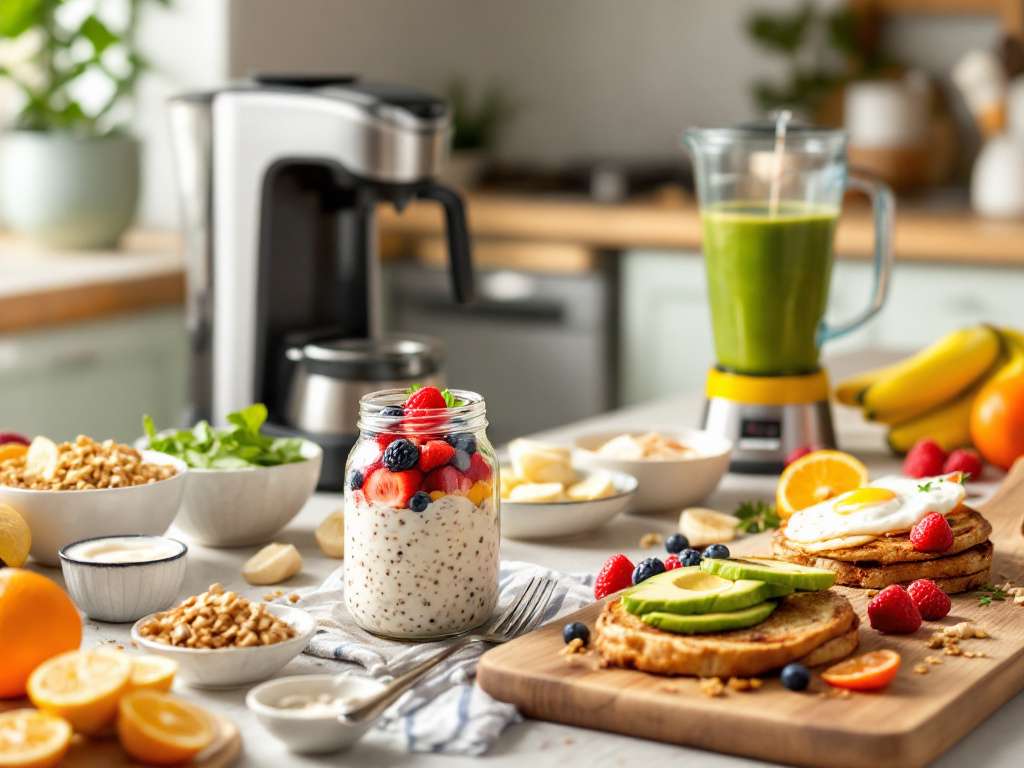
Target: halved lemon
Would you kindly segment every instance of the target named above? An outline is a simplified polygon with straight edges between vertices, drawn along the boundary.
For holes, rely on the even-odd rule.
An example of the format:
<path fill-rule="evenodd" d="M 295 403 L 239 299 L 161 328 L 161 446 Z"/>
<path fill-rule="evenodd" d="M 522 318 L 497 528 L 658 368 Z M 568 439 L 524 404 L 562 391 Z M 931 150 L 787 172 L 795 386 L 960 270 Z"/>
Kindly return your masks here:
<path fill-rule="evenodd" d="M 14 508 L 0 501 L 0 562 L 9 567 L 19 567 L 24 564 L 29 554 L 31 543 L 31 531 L 26 521 Z"/>
<path fill-rule="evenodd" d="M 132 667 L 131 659 L 124 651 L 103 647 L 72 651 L 53 657 L 36 668 L 28 679 L 27 689 L 30 699 L 39 709 L 65 719 L 79 732 L 88 735 L 97 734 L 112 724 L 116 717 L 119 698 L 129 689 Z"/>
<path fill-rule="evenodd" d="M 129 693 L 121 699 L 117 721 L 117 732 L 121 745 L 130 756 L 141 762 L 152 765 L 174 765 L 186 762 L 212 743 L 216 733 L 212 718 L 204 709 L 171 694 L 149 690 L 140 690 Z"/>
<path fill-rule="evenodd" d="M 72 726 L 60 717 L 33 709 L 25 708 L 0 713 L 0 768 L 52 768 L 60 763 L 68 750 L 73 734 Z"/>
<path fill-rule="evenodd" d="M 171 689 L 178 667 L 177 662 L 171 659 L 154 655 L 131 656 L 132 669 L 131 674 L 131 690 L 137 690 L 146 689 L 167 692 Z"/>
<path fill-rule="evenodd" d="M 833 450 L 819 450 L 803 456 L 783 471 L 777 489 L 777 506 L 779 515 L 785 520 L 797 511 L 814 505 L 855 489 L 870 482 L 867 469 L 858 459 L 844 452 Z"/>
<path fill-rule="evenodd" d="M 886 687 L 897 674 L 900 664 L 900 655 L 893 650 L 883 649 L 846 660 L 830 667 L 822 675 L 823 681 L 832 686 L 854 690 L 875 690 Z"/>

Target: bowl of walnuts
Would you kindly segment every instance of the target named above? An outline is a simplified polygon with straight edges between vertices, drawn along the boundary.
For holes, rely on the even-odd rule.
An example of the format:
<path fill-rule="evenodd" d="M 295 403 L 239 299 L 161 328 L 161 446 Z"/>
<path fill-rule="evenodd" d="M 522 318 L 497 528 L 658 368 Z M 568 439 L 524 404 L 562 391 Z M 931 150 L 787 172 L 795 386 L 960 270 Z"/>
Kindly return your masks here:
<path fill-rule="evenodd" d="M 45 437 L 36 437 L 24 455 L 0 462 L 0 501 L 9 504 L 25 518 L 31 532 L 30 556 L 42 565 L 59 566 L 59 550 L 70 543 L 90 538 L 126 534 L 163 535 L 172 523 L 184 497 L 187 466 L 183 461 L 159 452 L 142 450 L 110 440 L 99 442 L 80 435 L 74 442 L 55 443 Z"/>

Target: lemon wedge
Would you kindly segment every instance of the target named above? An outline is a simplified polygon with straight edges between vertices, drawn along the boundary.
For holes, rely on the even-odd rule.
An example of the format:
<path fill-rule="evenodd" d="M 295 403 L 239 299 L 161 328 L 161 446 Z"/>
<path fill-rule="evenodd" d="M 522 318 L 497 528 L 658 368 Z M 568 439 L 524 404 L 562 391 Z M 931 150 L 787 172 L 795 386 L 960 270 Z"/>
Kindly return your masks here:
<path fill-rule="evenodd" d="M 0 501 L 0 561 L 5 565 L 11 567 L 20 567 L 27 559 L 31 546 L 31 532 L 28 525 L 22 516 L 12 507 Z"/>
<path fill-rule="evenodd" d="M 242 575 L 249 584 L 263 586 L 277 584 L 286 580 L 300 571 L 303 563 L 301 555 L 293 544 L 270 543 L 250 558 L 243 566 Z"/>
<path fill-rule="evenodd" d="M 60 717 L 33 709 L 18 709 L 0 713 L 0 768 L 53 768 L 62 762 L 71 742 L 73 733 L 71 725 Z"/>
<path fill-rule="evenodd" d="M 130 682 L 132 690 L 148 689 L 166 692 L 170 690 L 178 668 L 177 662 L 169 658 L 153 655 L 131 656 L 132 669 Z"/>
<path fill-rule="evenodd" d="M 119 700 L 129 687 L 132 670 L 131 660 L 125 652 L 105 647 L 66 652 L 44 662 L 32 672 L 28 680 L 27 688 L 30 699 L 39 709 L 67 720 L 75 730 L 87 735 L 98 734 L 114 722 Z"/>
<path fill-rule="evenodd" d="M 132 691 L 122 698 L 118 709 L 117 730 L 119 741 L 127 754 L 142 763 L 153 765 L 176 765 L 187 762 L 213 742 L 216 735 L 213 719 L 206 710 L 171 694 L 150 690 Z"/>

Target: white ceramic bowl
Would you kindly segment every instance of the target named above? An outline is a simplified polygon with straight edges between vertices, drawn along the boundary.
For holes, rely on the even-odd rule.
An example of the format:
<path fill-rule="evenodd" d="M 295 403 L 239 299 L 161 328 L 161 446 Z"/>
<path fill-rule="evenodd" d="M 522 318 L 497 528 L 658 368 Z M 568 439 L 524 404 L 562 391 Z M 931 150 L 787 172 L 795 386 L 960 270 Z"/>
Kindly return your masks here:
<path fill-rule="evenodd" d="M 234 469 L 191 469 L 182 508 L 176 522 L 178 527 L 198 543 L 216 547 L 238 547 L 271 542 L 275 534 L 295 517 L 314 491 L 319 479 L 322 460 L 322 448 L 312 441 L 303 441 L 302 454 L 306 460 L 277 466 Z"/>
<path fill-rule="evenodd" d="M 304 651 L 317 629 L 315 618 L 297 608 L 280 605 L 266 605 L 267 610 L 293 627 L 299 634 L 288 640 L 270 645 L 239 648 L 197 649 L 166 645 L 142 637 L 139 631 L 142 624 L 154 618 L 156 613 L 141 619 L 132 626 L 131 637 L 137 646 L 149 653 L 170 658 L 179 663 L 176 679 L 196 688 L 234 688 L 261 681 L 271 676 Z"/>
<path fill-rule="evenodd" d="M 112 623 L 131 622 L 149 614 L 166 609 L 174 603 L 185 576 L 188 546 L 175 540 L 156 536 L 132 536 L 128 537 L 100 537 L 70 544 L 60 550 L 60 559 L 67 590 L 75 604 L 92 619 Z M 146 562 L 104 563 L 79 559 L 74 551 L 77 545 L 89 542 L 102 542 L 110 538 L 136 538 L 142 543 L 154 543 L 166 545 L 171 552 L 168 556 Z"/>
<path fill-rule="evenodd" d="M 528 503 L 501 500 L 500 510 L 501 532 L 504 537 L 520 539 L 543 539 L 579 535 L 599 528 L 619 513 L 630 507 L 638 486 L 637 479 L 626 473 L 609 470 L 578 470 L 581 480 L 598 473 L 608 474 L 617 490 L 616 495 L 599 500 Z"/>
<path fill-rule="evenodd" d="M 364 723 L 353 725 L 340 722 L 335 714 L 309 715 L 300 710 L 278 708 L 273 704 L 286 696 L 302 694 L 316 696 L 327 694 L 340 698 L 369 696 L 378 692 L 385 686 L 370 678 L 349 674 L 339 675 L 317 675 L 286 677 L 266 682 L 250 690 L 246 697 L 246 704 L 263 726 L 274 736 L 283 742 L 289 750 L 296 753 L 319 754 L 334 752 L 349 748 L 365 734 L 376 722 L 372 719 Z"/>
<path fill-rule="evenodd" d="M 619 459 L 601 455 L 596 451 L 607 441 L 627 431 L 620 431 L 587 435 L 574 441 L 574 462 L 586 467 L 622 471 L 637 477 L 639 484 L 631 512 L 637 513 L 654 513 L 680 509 L 697 504 L 707 497 L 717 486 L 729 467 L 732 445 L 728 439 L 701 430 L 675 430 L 664 434 L 697 451 L 696 455 L 678 458 L 631 460 Z"/>
<path fill-rule="evenodd" d="M 0 500 L 15 508 L 25 519 L 31 531 L 31 556 L 40 564 L 59 567 L 59 550 L 71 543 L 104 536 L 135 534 L 160 536 L 165 533 L 177 514 L 186 490 L 188 472 L 185 463 L 166 454 L 143 449 L 142 454 L 145 461 L 162 465 L 173 465 L 178 471 L 173 477 L 149 484 L 128 487 L 87 490 L 31 490 L 0 486 Z"/>

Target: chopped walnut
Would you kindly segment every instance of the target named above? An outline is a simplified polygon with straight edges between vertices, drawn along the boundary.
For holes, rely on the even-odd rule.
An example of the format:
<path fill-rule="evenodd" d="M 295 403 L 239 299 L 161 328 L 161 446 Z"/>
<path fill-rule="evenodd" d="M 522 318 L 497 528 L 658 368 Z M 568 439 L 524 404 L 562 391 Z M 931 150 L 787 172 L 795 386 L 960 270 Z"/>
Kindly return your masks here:
<path fill-rule="evenodd" d="M 913 670 L 916 674 L 923 675 L 928 673 L 930 668 L 928 664 L 921 663 L 914 666 Z"/>
<path fill-rule="evenodd" d="M 662 543 L 663 539 L 662 534 L 651 532 L 643 535 L 638 543 L 641 548 L 648 548 Z"/>
<path fill-rule="evenodd" d="M 575 654 L 584 652 L 584 644 L 582 639 L 577 637 L 572 639 L 560 652 L 561 655 L 568 656 Z"/>
<path fill-rule="evenodd" d="M 878 595 L 879 594 L 879 590 L 875 589 L 870 589 L 865 591 L 865 595 L 868 597 L 874 597 Z"/>
<path fill-rule="evenodd" d="M 762 687 L 762 681 L 757 678 L 739 678 L 733 677 L 728 680 L 727 685 L 729 689 L 740 692 L 758 690 Z"/>
<path fill-rule="evenodd" d="M 929 664 L 936 665 L 942 664 L 943 660 L 935 656 L 930 655 L 925 657 L 925 662 Z"/>
<path fill-rule="evenodd" d="M 290 595 L 287 598 L 289 602 L 293 603 L 298 602 L 301 598 L 302 597 L 298 594 L 294 593 Z"/>
<path fill-rule="evenodd" d="M 724 695 L 725 691 L 725 685 L 719 677 L 714 677 L 710 678 L 700 678 L 700 688 L 703 693 L 710 697 L 715 697 Z"/>
<path fill-rule="evenodd" d="M 946 647 L 943 651 L 945 655 L 956 656 L 962 655 L 963 651 L 957 645 L 951 645 Z"/>

